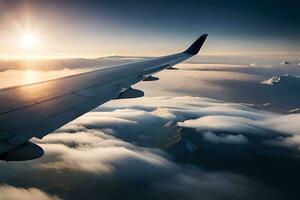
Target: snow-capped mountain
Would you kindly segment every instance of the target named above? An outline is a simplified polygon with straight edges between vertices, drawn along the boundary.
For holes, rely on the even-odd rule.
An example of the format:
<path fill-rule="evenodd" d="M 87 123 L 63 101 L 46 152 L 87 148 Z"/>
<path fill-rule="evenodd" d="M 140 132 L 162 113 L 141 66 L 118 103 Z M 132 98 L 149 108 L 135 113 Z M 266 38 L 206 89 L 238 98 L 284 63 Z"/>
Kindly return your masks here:
<path fill-rule="evenodd" d="M 275 76 L 267 80 L 262 82 L 262 84 L 264 84 L 274 86 L 282 86 L 295 87 L 299 87 L 300 82 L 300 78 L 299 77 L 291 76 L 287 74 L 286 75 L 280 76 Z"/>

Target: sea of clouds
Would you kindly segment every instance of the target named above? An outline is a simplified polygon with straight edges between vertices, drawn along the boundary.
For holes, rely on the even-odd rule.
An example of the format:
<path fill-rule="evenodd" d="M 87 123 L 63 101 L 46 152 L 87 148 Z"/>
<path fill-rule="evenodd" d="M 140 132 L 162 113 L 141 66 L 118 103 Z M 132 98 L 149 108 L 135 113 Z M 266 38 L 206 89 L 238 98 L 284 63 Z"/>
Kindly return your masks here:
<path fill-rule="evenodd" d="M 271 109 L 261 104 L 270 102 L 270 93 L 286 90 L 286 87 L 261 84 L 279 73 L 264 73 L 272 67 L 252 65 L 255 71 L 248 72 L 249 67 L 241 64 L 237 65 L 223 64 L 209 65 L 195 64 L 179 64 L 179 70 L 164 71 L 158 75 L 160 81 L 140 83 L 135 87 L 146 91 L 146 97 L 126 100 L 115 100 L 101 106 L 48 135 L 41 140 L 32 139 L 46 151 L 44 157 L 33 161 L 0 163 L 0 200 L 25 199 L 54 200 L 69 199 L 213 199 L 296 199 L 300 196 L 297 187 L 300 183 L 299 161 L 300 141 L 300 115 L 296 112 L 290 113 L 289 109 L 296 109 L 299 104 L 290 104 L 292 106 L 282 108 L 280 103 L 289 104 L 289 100 L 281 101 Z M 45 79 L 53 78 L 65 70 L 69 74 L 80 73 L 82 69 L 60 69 L 43 72 Z M 298 87 L 293 77 L 293 84 L 288 89 L 290 97 L 294 102 L 298 100 L 293 89 Z M 260 101 L 251 101 L 262 95 L 254 89 L 261 86 L 263 91 L 271 91 Z M 5 77 L 9 71 L 5 70 L 0 73 L 0 77 Z M 258 75 L 256 68 L 263 69 Z M 279 66 L 273 69 L 279 70 Z M 290 67 L 297 71 L 294 66 Z M 248 98 L 251 94 L 253 99 Z"/>
<path fill-rule="evenodd" d="M 171 197 L 175 199 L 194 199 L 200 197 L 208 199 L 221 199 L 225 198 L 236 199 L 269 198 L 280 199 L 284 193 L 278 192 L 271 187 L 260 182 L 246 173 L 238 172 L 234 169 L 219 169 L 225 162 L 234 160 L 238 165 L 245 160 L 250 159 L 254 162 L 258 162 L 262 159 L 279 160 L 283 157 L 288 158 L 294 162 L 298 162 L 300 138 L 298 133 L 300 114 L 288 115 L 280 115 L 264 111 L 260 111 L 240 104 L 233 104 L 205 98 L 195 97 L 153 97 L 134 100 L 114 101 L 96 109 L 40 140 L 32 140 L 41 146 L 46 152 L 44 157 L 35 161 L 2 163 L 1 167 L 0 176 L 4 183 L 0 188 L 3 199 L 9 199 L 14 194 L 18 193 L 30 196 L 34 199 L 65 199 L 80 199 L 86 196 L 92 199 L 102 198 L 107 199 L 129 198 L 158 199 L 163 199 Z M 222 157 L 214 168 L 209 166 L 215 162 L 207 163 L 202 163 L 200 158 L 209 155 L 213 157 Z M 191 159 L 191 162 L 181 160 L 182 153 Z"/>

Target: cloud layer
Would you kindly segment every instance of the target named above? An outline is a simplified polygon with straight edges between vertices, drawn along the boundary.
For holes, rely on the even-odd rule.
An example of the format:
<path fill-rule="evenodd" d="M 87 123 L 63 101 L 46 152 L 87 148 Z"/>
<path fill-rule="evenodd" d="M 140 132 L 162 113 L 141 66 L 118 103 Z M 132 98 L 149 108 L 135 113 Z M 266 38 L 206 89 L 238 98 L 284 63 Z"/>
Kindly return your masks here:
<path fill-rule="evenodd" d="M 14 200 L 18 199 L 27 200 L 59 200 L 61 199 L 56 196 L 49 195 L 36 188 L 27 188 L 29 189 L 22 188 L 18 188 L 6 185 L 1 185 L 0 187 L 0 191 L 1 197 L 0 195 L 1 200 Z"/>
<path fill-rule="evenodd" d="M 41 140 L 32 139 L 45 149 L 45 156 L 40 159 L 21 163 L 0 163 L 0 195 L 6 194 L 5 198 L 10 199 L 20 196 L 32 199 L 126 199 L 200 199 L 287 199 L 299 199 L 298 187 L 300 178 L 299 166 L 300 136 L 300 114 L 280 114 L 254 109 L 265 107 L 251 104 L 231 103 L 205 98 L 187 96 L 171 97 L 166 96 L 112 101 L 75 120 Z M 239 65 L 191 64 L 178 66 L 183 70 L 165 71 L 159 74 L 160 82 L 145 82 L 136 86 L 146 91 L 152 91 L 151 95 L 200 95 L 225 100 L 248 103 L 261 97 L 259 91 L 279 91 L 270 86 L 261 84 L 262 81 L 269 79 L 271 74 L 285 71 L 278 67 L 259 67 L 261 63 L 255 62 L 255 66 Z M 285 99 L 297 101 L 297 98 L 291 98 L 294 94 L 281 96 Z M 45 79 L 58 74 L 49 72 Z M 296 71 L 295 66 L 289 66 L 291 72 Z M 263 99 L 260 103 L 271 103 Z M 159 93 L 153 94 L 153 89 Z M 263 86 L 265 90 L 258 90 Z M 256 91 L 255 95 L 249 91 Z"/>
<path fill-rule="evenodd" d="M 234 154 L 236 162 L 253 155 L 248 152 L 254 152 L 259 156 L 265 148 L 278 158 L 278 149 L 285 148 L 293 151 L 286 151 L 291 156 L 298 152 L 298 135 L 292 131 L 298 129 L 291 123 L 288 128 L 278 125 L 278 121 L 290 118 L 298 119 L 299 115 L 277 115 L 263 111 L 259 111 L 243 105 L 227 103 L 210 99 L 195 97 L 158 97 L 156 98 L 140 98 L 138 102 L 134 100 L 113 101 L 100 107 L 65 126 L 41 140 L 33 140 L 43 147 L 46 153 L 43 158 L 23 163 L 0 164 L 0 175 L 3 179 L 5 184 L 28 188 L 35 186 L 41 190 L 57 195 L 50 198 L 80 199 L 87 195 L 91 199 L 117 199 L 121 198 L 140 199 L 163 199 L 172 197 L 174 199 L 194 199 L 200 197 L 207 199 L 238 199 L 267 198 L 280 199 L 286 191 L 275 192 L 272 188 L 254 177 L 249 179 L 249 174 L 240 172 L 233 168 L 223 169 L 227 161 L 231 161 L 231 156 L 235 151 L 240 153 Z M 209 154 L 212 159 L 221 155 L 227 155 L 217 163 L 204 161 Z M 272 154 L 263 153 L 266 157 Z M 124 191 L 118 194 L 114 191 Z"/>

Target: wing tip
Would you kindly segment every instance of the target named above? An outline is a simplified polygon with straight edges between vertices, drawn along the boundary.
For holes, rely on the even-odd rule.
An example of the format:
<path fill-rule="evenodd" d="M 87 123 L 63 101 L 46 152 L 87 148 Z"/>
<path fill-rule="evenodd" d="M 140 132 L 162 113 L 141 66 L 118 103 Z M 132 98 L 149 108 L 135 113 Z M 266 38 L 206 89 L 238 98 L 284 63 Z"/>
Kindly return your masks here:
<path fill-rule="evenodd" d="M 193 55 L 199 54 L 198 53 L 203 45 L 205 41 L 208 36 L 208 34 L 204 34 L 202 35 L 187 49 L 182 53 L 185 53 Z"/>

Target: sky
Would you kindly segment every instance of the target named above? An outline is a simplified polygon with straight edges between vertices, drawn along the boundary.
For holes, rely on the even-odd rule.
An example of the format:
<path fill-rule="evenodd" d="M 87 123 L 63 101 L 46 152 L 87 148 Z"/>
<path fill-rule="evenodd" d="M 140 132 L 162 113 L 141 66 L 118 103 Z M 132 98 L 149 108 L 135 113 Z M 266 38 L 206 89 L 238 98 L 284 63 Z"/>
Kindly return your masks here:
<path fill-rule="evenodd" d="M 183 50 L 200 35 L 204 33 L 209 33 L 208 45 L 204 46 L 204 54 L 209 55 L 299 55 L 300 49 L 300 29 L 299 2 L 291 0 L 284 1 L 256 0 L 250 1 L 216 0 L 208 1 L 194 0 L 180 1 L 176 0 L 172 1 L 120 1 L 116 0 L 108 1 L 76 1 L 24 0 L 20 1 L 12 0 L 8 1 L 0 0 L 0 27 L 0 58 L 49 57 L 95 57 L 113 55 L 125 55 L 152 56 L 178 52 Z"/>
<path fill-rule="evenodd" d="M 201 198 L 209 200 L 238 199 L 251 199 L 298 200 L 300 195 L 300 132 L 300 67 L 300 26 L 299 3 L 295 1 L 224 1 L 193 1 L 189 0 L 181 1 L 96 1 L 0 0 L 0 89 L 13 86 L 49 80 L 144 59 L 136 56 L 155 56 L 183 51 L 202 33 L 210 34 L 199 55 L 175 66 L 174 70 L 165 70 L 154 75 L 158 80 L 141 82 L 131 87 L 144 91 L 146 96 L 135 99 L 122 99 L 112 100 L 96 108 L 41 139 L 34 138 L 30 140 L 42 147 L 45 153 L 41 158 L 22 162 L 0 162 L 0 200 L 54 200 L 101 199 L 105 200 L 124 199 L 193 200 Z M 40 58 L 65 58 L 48 60 L 6 60 L 11 59 L 36 59 Z M 95 59 L 78 59 L 77 57 L 93 58 L 102 57 Z"/>

